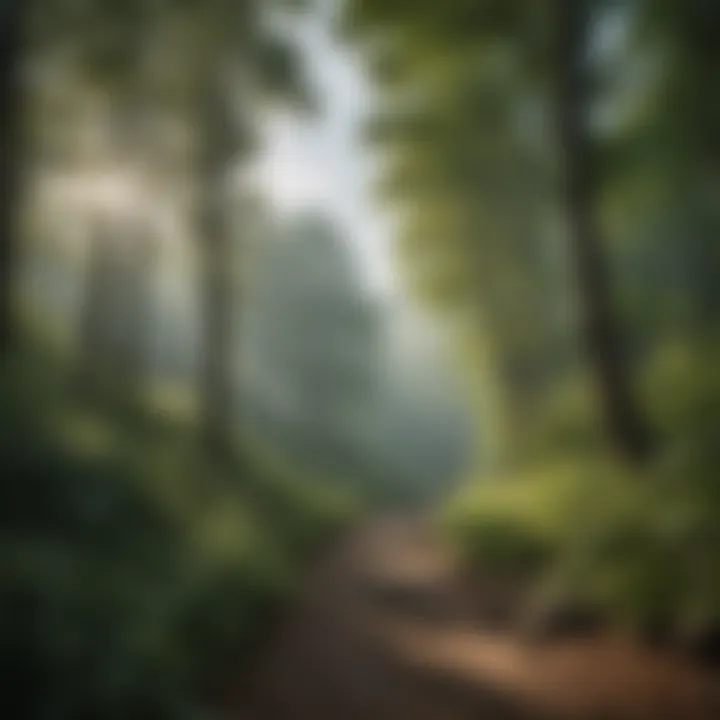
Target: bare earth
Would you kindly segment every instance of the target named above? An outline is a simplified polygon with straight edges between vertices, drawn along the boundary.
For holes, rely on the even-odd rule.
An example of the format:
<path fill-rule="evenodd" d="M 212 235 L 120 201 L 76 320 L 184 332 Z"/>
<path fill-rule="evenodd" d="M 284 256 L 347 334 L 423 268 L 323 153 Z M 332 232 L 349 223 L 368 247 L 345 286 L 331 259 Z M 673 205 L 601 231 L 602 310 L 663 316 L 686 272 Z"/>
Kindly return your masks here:
<path fill-rule="evenodd" d="M 288 615 L 250 674 L 229 700 L 228 720 L 498 720 L 529 718 L 600 720 L 640 719 L 715 720 L 720 719 L 720 678 L 681 658 L 640 648 L 625 639 L 607 638 L 532 644 L 509 631 L 494 630 L 483 613 L 483 593 L 470 592 L 451 558 L 419 521 L 393 518 L 373 522 L 331 552 L 314 570 Z M 485 589 L 485 601 L 493 595 Z"/>

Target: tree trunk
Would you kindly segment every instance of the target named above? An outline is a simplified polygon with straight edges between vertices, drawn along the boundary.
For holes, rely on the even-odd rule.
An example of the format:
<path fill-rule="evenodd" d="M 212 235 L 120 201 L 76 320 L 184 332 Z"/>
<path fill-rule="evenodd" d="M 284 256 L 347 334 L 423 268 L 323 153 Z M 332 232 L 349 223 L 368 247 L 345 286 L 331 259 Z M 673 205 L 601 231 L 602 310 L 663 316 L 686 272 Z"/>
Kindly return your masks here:
<path fill-rule="evenodd" d="M 232 385 L 232 292 L 228 276 L 228 246 L 219 209 L 205 207 L 203 211 L 204 217 L 202 223 L 204 228 L 201 251 L 201 338 L 200 342 L 201 364 L 200 394 L 201 400 L 201 417 L 203 442 L 207 450 L 216 451 L 225 450 L 229 437 Z M 208 198 L 207 205 L 215 204 Z"/>
<path fill-rule="evenodd" d="M 232 239 L 230 235 L 226 202 L 226 175 L 233 155 L 234 133 L 223 88 L 218 83 L 209 88 L 203 107 L 204 121 L 202 128 L 204 146 L 201 161 L 200 183 L 199 232 L 201 274 L 200 300 L 201 304 L 200 315 L 201 331 L 200 404 L 202 440 L 206 450 L 213 453 L 224 453 L 230 446 L 230 428 L 232 420 L 234 334 L 233 329 L 234 311 Z"/>
<path fill-rule="evenodd" d="M 123 301 L 125 334 L 122 340 L 122 351 L 125 355 L 124 372 L 128 396 L 135 404 L 141 404 L 150 369 L 153 325 L 153 296 L 159 249 L 147 212 L 139 202 L 124 218 L 121 233 L 126 254 L 123 266 Z M 135 18 L 129 44 L 134 50 L 126 85 L 121 91 L 118 104 L 117 153 L 120 160 L 131 159 L 138 174 L 136 178 L 141 183 L 155 180 L 157 168 L 164 160 L 156 148 L 155 122 L 159 113 L 159 90 L 153 82 L 153 37 L 159 31 L 160 19 L 153 11 L 154 5 L 137 7 L 138 14 Z M 148 187 L 141 185 L 151 199 L 154 187 L 153 183 Z"/>
<path fill-rule="evenodd" d="M 633 396 L 631 383 L 623 361 L 617 325 L 611 305 L 610 284 L 601 245 L 602 239 L 595 208 L 596 184 L 592 148 L 588 125 L 589 108 L 588 97 L 589 84 L 587 51 L 591 32 L 591 19 L 587 3 L 582 0 L 556 0 L 555 69 L 557 86 L 556 105 L 558 137 L 564 165 L 564 199 L 578 286 L 582 334 L 596 382 L 604 423 L 614 445 L 622 456 L 633 462 L 644 460 L 651 450 L 649 431 Z"/>
<path fill-rule="evenodd" d="M 126 355 L 125 372 L 129 397 L 139 405 L 152 369 L 153 349 L 153 335 L 155 327 L 155 299 L 154 295 L 159 259 L 159 249 L 156 238 L 145 217 L 134 222 L 128 221 L 129 227 L 124 230 L 127 234 L 125 244 L 129 257 L 126 261 L 126 277 L 124 284 L 126 308 L 126 335 L 123 339 L 123 344 Z"/>
<path fill-rule="evenodd" d="M 95 216 L 88 240 L 83 300 L 80 308 L 79 329 L 79 359 L 77 385 L 80 392 L 92 397 L 102 393 L 109 375 L 117 366 L 117 355 L 120 348 L 118 341 L 117 305 L 119 293 L 119 264 L 113 219 L 102 213 Z"/>
<path fill-rule="evenodd" d="M 0 100 L 2 107 L 0 114 L 0 340 L 0 357 L 6 357 L 16 339 L 13 283 L 17 252 L 17 211 L 20 198 L 20 189 L 23 158 L 21 143 L 22 109 L 22 88 L 21 67 L 24 42 L 23 31 L 27 0 L 7 0 L 0 12 Z"/>

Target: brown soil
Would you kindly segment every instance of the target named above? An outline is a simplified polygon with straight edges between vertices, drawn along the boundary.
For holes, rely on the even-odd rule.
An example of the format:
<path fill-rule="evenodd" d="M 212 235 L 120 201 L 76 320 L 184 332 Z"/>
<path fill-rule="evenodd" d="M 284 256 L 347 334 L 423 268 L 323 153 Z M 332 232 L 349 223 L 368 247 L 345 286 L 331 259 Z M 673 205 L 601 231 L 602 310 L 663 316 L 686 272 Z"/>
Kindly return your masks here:
<path fill-rule="evenodd" d="M 371 523 L 325 557 L 309 576 L 304 588 L 246 680 L 234 690 L 227 715 L 230 720 L 507 720 L 518 718 L 603 720 L 638 719 L 717 720 L 720 716 L 720 676 L 701 669 L 679 656 L 643 648 L 625 638 L 607 636 L 532 645 L 510 630 L 497 629 L 482 600 L 485 596 L 497 604 L 498 591 L 471 591 L 451 558 L 419 521 L 392 518 Z"/>

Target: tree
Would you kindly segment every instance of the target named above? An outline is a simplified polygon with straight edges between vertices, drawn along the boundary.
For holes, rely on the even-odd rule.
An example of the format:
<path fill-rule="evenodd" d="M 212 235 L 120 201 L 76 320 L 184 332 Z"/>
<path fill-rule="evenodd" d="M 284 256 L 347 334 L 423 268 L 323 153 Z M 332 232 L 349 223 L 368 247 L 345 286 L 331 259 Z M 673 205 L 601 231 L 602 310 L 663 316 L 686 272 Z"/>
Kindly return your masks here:
<path fill-rule="evenodd" d="M 81 363 L 79 368 L 78 383 L 82 390 L 96 393 L 101 385 L 106 386 L 109 371 L 118 370 L 120 357 L 118 310 L 123 289 L 120 285 L 120 270 L 122 261 L 119 254 L 120 245 L 117 241 L 118 228 L 114 218 L 100 213 L 93 221 L 89 234 L 84 283 L 84 295 L 80 308 L 80 353 Z"/>
<path fill-rule="evenodd" d="M 443 3 L 380 3 L 369 0 L 357 0 L 350 13 L 358 34 L 376 35 L 384 41 L 368 45 L 380 81 L 405 89 L 410 97 L 421 97 L 444 77 L 450 104 L 466 93 L 468 85 L 454 81 L 463 74 L 452 68 L 460 65 L 476 84 L 486 68 L 501 79 L 498 91 L 470 109 L 460 110 L 461 117 L 475 121 L 477 139 L 467 130 L 457 136 L 452 156 L 446 135 L 426 134 L 422 143 L 433 148 L 444 142 L 443 159 L 453 158 L 455 168 L 450 175 L 445 169 L 434 183 L 433 192 L 464 198 L 460 225 L 475 227 L 478 236 L 493 233 L 504 239 L 498 249 L 507 243 L 518 212 L 522 213 L 522 174 L 511 177 L 504 191 L 497 186 L 514 162 L 504 149 L 503 134 L 515 142 L 528 131 L 517 124 L 527 120 L 527 109 L 534 105 L 555 116 L 557 131 L 553 140 L 549 134 L 539 140 L 556 148 L 555 156 L 542 158 L 550 177 L 559 164 L 565 176 L 562 191 L 556 196 L 567 226 L 568 246 L 576 260 L 575 275 L 583 344 L 595 379 L 606 428 L 618 453 L 633 461 L 645 456 L 649 448 L 647 428 L 632 393 L 632 385 L 622 357 L 617 320 L 611 310 L 610 284 L 597 219 L 598 189 L 594 180 L 596 149 L 587 121 L 595 99 L 595 78 L 588 58 L 599 25 L 590 21 L 603 13 L 603 3 L 551 1 L 538 3 L 515 2 Z M 485 239 L 477 248 L 475 263 L 465 249 L 460 254 L 474 269 L 476 283 L 485 286 L 479 300 L 485 318 L 496 318 L 490 334 L 497 338 L 504 333 L 507 317 L 497 306 L 498 293 L 488 286 L 507 283 L 507 275 L 499 273 L 497 249 L 491 258 Z M 419 196 L 407 173 L 407 193 Z M 488 119 L 498 116 L 500 123 L 488 129 Z M 479 212 L 468 214 L 470 196 Z M 480 155 L 467 149 L 481 147 L 486 146 Z M 523 266 L 513 259 L 509 265 L 516 269 Z M 520 156 L 532 156 L 520 145 Z M 498 162 L 488 161 L 494 149 Z M 489 272 L 479 271 L 484 262 Z M 417 106 L 409 106 L 417 117 Z M 425 107 L 435 108 L 431 100 Z"/>
<path fill-rule="evenodd" d="M 117 62 L 119 58 L 126 58 L 128 50 L 125 31 L 134 25 L 138 10 L 146 6 L 152 0 L 133 0 L 129 3 L 117 3 L 111 0 L 80 4 L 59 0 L 36 2 L 29 0 L 7 0 L 0 9 L 0 94 L 3 110 L 0 126 L 0 264 L 0 355 L 6 355 L 16 339 L 14 277 L 19 247 L 19 212 L 23 197 L 23 179 L 28 163 L 26 100 L 27 82 L 26 70 L 33 55 L 54 53 L 78 45 L 74 52 L 80 62 L 95 70 L 109 64 L 114 72 L 123 64 Z M 77 42 L 87 32 L 92 41 Z"/>
<path fill-rule="evenodd" d="M 231 386 L 233 303 L 237 301 L 228 278 L 233 262 L 227 217 L 233 170 L 253 152 L 258 108 L 277 101 L 295 101 L 304 96 L 291 44 L 266 22 L 269 4 L 253 0 L 212 0 L 208 2 L 164 0 L 103 0 L 91 3 L 71 3 L 60 0 L 48 0 L 36 19 L 37 53 L 46 54 L 61 50 L 69 57 L 73 72 L 102 95 L 110 110 L 108 152 L 124 164 L 133 164 L 138 181 L 162 182 L 155 167 L 165 162 L 158 155 L 162 131 L 181 121 L 193 129 L 194 146 L 178 166 L 195 177 L 195 230 L 199 250 L 199 300 L 202 310 L 201 365 L 199 388 L 204 443 L 217 448 L 225 445 L 229 431 L 228 397 Z"/>
<path fill-rule="evenodd" d="M 289 221 L 275 237 L 267 238 L 250 259 L 243 331 L 240 336 L 243 364 L 241 402 L 250 401 L 254 407 L 265 408 L 266 427 L 272 433 L 274 428 L 285 451 L 323 470 L 345 471 L 348 466 L 359 464 L 360 445 L 377 391 L 380 333 L 375 307 L 367 296 L 350 251 L 331 223 L 321 216 L 308 212 Z"/>
<path fill-rule="evenodd" d="M 8 0 L 0 9 L 0 93 L 3 109 L 0 125 L 0 356 L 6 356 L 15 340 L 15 319 L 13 279 L 17 253 L 17 229 L 18 207 L 23 166 L 22 135 L 23 101 L 22 76 L 23 52 L 25 48 L 26 4 L 23 0 Z"/>
<path fill-rule="evenodd" d="M 269 7 L 256 1 L 236 2 L 215 0 L 197 10 L 200 30 L 196 38 L 198 53 L 193 57 L 192 92 L 198 135 L 197 173 L 197 229 L 200 252 L 200 295 L 202 323 L 200 385 L 202 436 L 206 447 L 217 450 L 227 447 L 231 412 L 234 354 L 234 319 L 237 315 L 233 305 L 232 271 L 234 239 L 229 236 L 231 226 L 243 233 L 238 224 L 229 222 L 228 193 L 229 172 L 240 162 L 247 161 L 254 148 L 258 105 L 280 102 L 294 104 L 302 103 L 307 97 L 296 57 L 288 40 L 267 29 L 265 12 Z"/>
<path fill-rule="evenodd" d="M 609 282 L 596 213 L 597 193 L 594 164 L 596 152 L 592 146 L 588 128 L 589 100 L 588 92 L 592 86 L 587 57 L 592 29 L 589 3 L 576 0 L 556 0 L 555 39 L 556 110 L 559 144 L 563 155 L 564 175 L 564 200 L 575 263 L 581 311 L 581 329 L 597 383 L 606 424 L 616 446 L 624 456 L 633 461 L 644 460 L 650 449 L 649 431 L 633 397 L 630 380 L 623 363 L 616 319 L 612 314 Z"/>

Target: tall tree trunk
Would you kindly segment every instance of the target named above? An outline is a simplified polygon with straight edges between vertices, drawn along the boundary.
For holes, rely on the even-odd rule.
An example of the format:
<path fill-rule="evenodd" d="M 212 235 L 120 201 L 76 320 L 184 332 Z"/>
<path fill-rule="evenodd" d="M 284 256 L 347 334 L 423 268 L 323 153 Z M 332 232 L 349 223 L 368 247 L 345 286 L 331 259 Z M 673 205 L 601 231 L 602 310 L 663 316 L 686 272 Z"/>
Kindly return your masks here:
<path fill-rule="evenodd" d="M 125 298 L 125 335 L 123 339 L 123 348 L 125 355 L 124 373 L 130 400 L 140 404 L 151 370 L 153 350 L 153 334 L 155 327 L 155 299 L 154 295 L 159 258 L 159 246 L 146 218 L 134 221 L 126 221 L 129 226 L 125 228 L 125 248 L 129 256 L 126 260 L 126 276 L 123 283 Z"/>
<path fill-rule="evenodd" d="M 221 84 L 217 82 L 209 86 L 203 106 L 204 120 L 202 128 L 204 146 L 201 159 L 200 183 L 199 232 L 201 272 L 200 309 L 201 334 L 200 343 L 201 362 L 200 373 L 201 434 L 204 446 L 209 452 L 222 453 L 229 449 L 233 390 L 233 326 L 234 312 L 232 240 L 229 229 L 226 201 L 227 187 L 227 174 L 233 154 L 235 135 L 229 113 L 228 102 Z"/>
<path fill-rule="evenodd" d="M 78 368 L 77 384 L 80 391 L 91 396 L 102 394 L 109 373 L 117 366 L 118 340 L 117 304 L 119 293 L 119 264 L 116 231 L 113 218 L 101 213 L 94 217 L 88 240 L 83 300 L 80 308 L 79 329 L 79 344 L 80 362 Z"/>
<path fill-rule="evenodd" d="M 0 8 L 0 100 L 2 107 L 0 114 L 0 357 L 6 356 L 16 338 L 13 282 L 17 251 L 17 211 L 20 198 L 20 190 L 23 156 L 21 142 L 22 108 L 22 87 L 21 68 L 24 43 L 24 20 L 29 0 L 6 0 Z"/>
<path fill-rule="evenodd" d="M 158 147 L 157 123 L 162 109 L 162 90 L 158 86 L 154 72 L 155 44 L 160 41 L 163 18 L 156 3 L 143 3 L 136 7 L 129 34 L 128 44 L 132 52 L 128 63 L 126 83 L 121 88 L 118 100 L 118 124 L 116 138 L 118 159 L 132 161 L 137 180 L 149 195 L 156 187 L 159 165 L 161 170 L 164 158 Z M 159 246 L 142 199 L 124 217 L 121 233 L 126 254 L 123 267 L 123 311 L 124 333 L 121 350 L 125 358 L 123 373 L 128 395 L 132 402 L 140 404 L 149 374 L 151 357 L 153 324 L 153 297 L 158 259 Z"/>
<path fill-rule="evenodd" d="M 595 205 L 597 188 L 592 144 L 588 128 L 589 102 L 588 50 L 592 21 L 587 0 L 556 0 L 555 32 L 556 119 L 565 172 L 564 199 L 578 286 L 582 333 L 594 374 L 605 425 L 615 447 L 627 459 L 634 462 L 643 460 L 651 450 L 649 430 L 633 396 L 631 382 L 623 362 L 617 325 L 611 305 L 610 284 L 601 245 L 602 241 Z"/>

